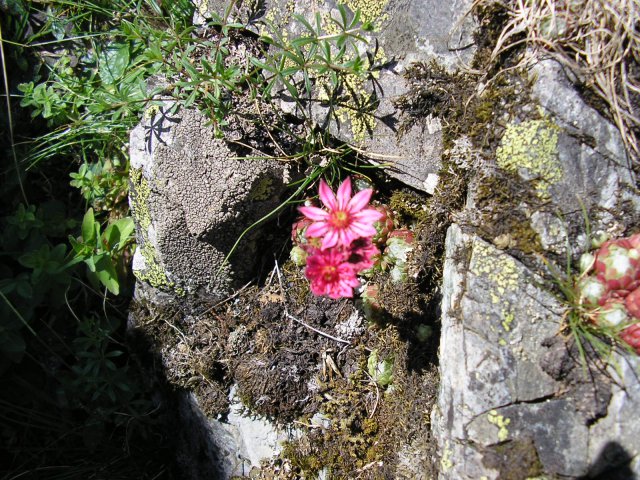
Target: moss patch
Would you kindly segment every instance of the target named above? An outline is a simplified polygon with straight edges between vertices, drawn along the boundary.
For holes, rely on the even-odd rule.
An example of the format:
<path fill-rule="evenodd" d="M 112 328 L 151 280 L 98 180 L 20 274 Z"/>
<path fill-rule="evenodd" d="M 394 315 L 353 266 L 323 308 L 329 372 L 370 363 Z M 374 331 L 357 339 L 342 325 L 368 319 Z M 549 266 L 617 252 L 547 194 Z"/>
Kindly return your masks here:
<path fill-rule="evenodd" d="M 493 172 L 488 175 L 482 175 L 477 178 L 474 190 L 476 206 L 479 216 L 476 226 L 483 237 L 490 242 L 501 248 L 513 248 L 527 254 L 543 251 L 538 233 L 532 228 L 530 219 L 526 210 L 531 207 L 540 207 L 541 199 L 533 192 L 528 183 L 507 172 Z M 502 245 L 499 240 L 506 240 Z"/>
<path fill-rule="evenodd" d="M 537 453 L 533 440 L 529 439 L 519 439 L 504 442 L 489 448 L 484 451 L 483 462 L 486 467 L 498 471 L 500 480 L 512 480 L 533 479 L 537 478 L 544 473 L 543 468 Z"/>

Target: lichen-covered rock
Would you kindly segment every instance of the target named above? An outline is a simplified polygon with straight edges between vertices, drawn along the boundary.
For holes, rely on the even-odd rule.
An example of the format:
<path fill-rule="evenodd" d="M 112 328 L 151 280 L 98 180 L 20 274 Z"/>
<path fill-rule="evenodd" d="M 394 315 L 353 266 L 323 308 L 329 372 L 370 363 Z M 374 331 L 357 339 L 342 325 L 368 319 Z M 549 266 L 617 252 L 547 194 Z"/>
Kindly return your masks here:
<path fill-rule="evenodd" d="M 202 293 L 217 299 L 225 295 L 237 282 L 245 280 L 255 266 L 257 231 L 251 232 L 239 245 L 229 263 L 223 264 L 224 259 L 244 230 L 278 205 L 287 178 L 287 169 L 282 163 L 267 159 L 239 158 L 224 139 L 219 138 L 202 113 L 192 110 L 184 110 L 174 114 L 161 109 L 152 111 L 131 133 L 131 189 L 130 202 L 137 226 L 138 248 L 134 256 L 133 269 L 138 279 L 158 289 L 178 293 Z"/>
<path fill-rule="evenodd" d="M 464 226 L 453 225 L 448 233 L 444 271 L 440 355 L 441 386 L 437 406 L 433 413 L 433 432 L 439 446 L 440 479 L 555 478 L 584 478 L 619 469 L 631 475 L 640 472 L 640 450 L 635 423 L 624 418 L 640 404 L 639 358 L 615 354 L 608 367 L 594 367 L 586 377 L 576 346 L 560 334 L 567 304 L 551 293 L 552 287 L 537 275 L 555 263 L 555 276 L 564 271 L 567 252 L 577 258 L 591 248 L 586 226 L 616 235 L 634 228 L 640 213 L 640 200 L 619 131 L 582 100 L 557 63 L 547 60 L 533 67 L 531 95 L 522 95 L 522 104 L 511 104 L 497 114 L 509 119 L 498 130 L 494 158 L 486 158 L 475 167 L 481 173 L 472 181 L 466 211 L 459 216 Z M 517 218 L 508 231 L 498 230 L 510 217 Z M 601 304 L 596 291 L 591 298 L 581 300 Z M 503 234 L 500 238 L 491 235 L 495 230 Z"/>
<path fill-rule="evenodd" d="M 537 123 L 545 127 L 545 141 L 536 144 L 524 157 L 524 162 L 509 161 L 521 173 L 528 171 L 529 176 L 537 176 L 538 191 L 549 198 L 558 212 L 562 212 L 564 221 L 576 224 L 584 224 L 583 209 L 587 212 L 592 231 L 600 229 L 616 232 L 616 223 L 619 230 L 634 223 L 640 211 L 640 198 L 637 194 L 634 177 L 621 136 L 617 128 L 593 108 L 585 103 L 567 77 L 559 64 L 552 60 L 544 60 L 534 66 L 531 75 L 535 80 L 532 86 L 532 97 L 543 109 L 544 119 Z M 524 144 L 528 139 L 535 140 L 536 136 L 519 136 Z M 540 227 L 532 225 L 542 236 L 548 237 Z M 529 121 L 527 130 L 522 127 L 511 127 L 531 132 L 532 125 Z M 513 141 L 515 136 L 507 139 Z"/>
<path fill-rule="evenodd" d="M 564 306 L 542 286 L 530 270 L 504 252 L 453 225 L 448 234 L 442 309 L 442 333 L 440 349 L 441 384 L 437 405 L 433 413 L 433 430 L 439 446 L 441 479 L 450 479 L 562 477 L 575 478 L 595 474 L 632 460 L 631 470 L 637 471 L 640 455 L 637 426 L 630 413 L 640 406 L 640 382 L 634 373 L 640 366 L 639 359 L 618 357 L 607 370 L 607 375 L 598 377 L 595 388 L 586 378 L 575 358 L 571 361 L 575 384 L 567 388 L 567 364 L 562 356 L 550 356 L 548 337 L 558 336 Z M 603 459 L 613 447 L 619 456 Z"/>
<path fill-rule="evenodd" d="M 282 32 L 284 40 L 308 33 L 294 15 L 301 15 L 311 21 L 319 14 L 328 33 L 337 34 L 339 30 L 328 18 L 339 18 L 337 5 L 344 5 L 351 13 L 360 10 L 362 23 L 371 23 L 374 32 L 367 34 L 370 53 L 379 67 L 371 74 L 349 75 L 341 91 L 339 102 L 327 102 L 319 87 L 316 95 L 322 102 L 311 102 L 311 115 L 315 122 L 341 140 L 356 145 L 370 153 L 371 160 L 386 165 L 389 174 L 412 187 L 433 194 L 433 178 L 441 168 L 442 142 L 442 123 L 434 115 L 423 119 L 399 134 L 400 112 L 394 102 L 409 91 L 409 84 L 403 76 L 405 69 L 413 63 L 435 61 L 452 72 L 470 61 L 475 50 L 472 35 L 475 29 L 473 16 L 468 14 L 472 0 L 459 0 L 444 2 L 437 0 L 408 1 L 404 0 L 354 0 L 317 2 L 309 0 L 268 0 L 251 12 L 250 1 L 231 12 L 233 16 L 244 22 L 264 18 Z M 197 18 L 202 19 L 213 12 L 221 15 L 227 3 L 216 0 L 200 1 Z M 283 109 L 295 112 L 298 107 L 291 99 L 287 91 L 283 89 Z M 360 54 L 364 55 L 365 45 L 359 45 Z M 257 28 L 258 33 L 268 33 L 268 30 Z M 308 115 L 298 111 L 298 115 Z"/>

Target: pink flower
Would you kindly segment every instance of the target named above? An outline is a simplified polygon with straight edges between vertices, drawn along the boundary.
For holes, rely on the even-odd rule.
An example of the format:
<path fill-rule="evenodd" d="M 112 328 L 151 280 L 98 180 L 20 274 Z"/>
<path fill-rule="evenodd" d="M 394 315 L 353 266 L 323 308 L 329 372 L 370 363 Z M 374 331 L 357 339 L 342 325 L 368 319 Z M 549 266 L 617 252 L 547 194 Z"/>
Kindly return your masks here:
<path fill-rule="evenodd" d="M 320 199 L 327 210 L 316 207 L 300 207 L 299 211 L 314 222 L 306 231 L 306 236 L 310 238 L 322 237 L 322 250 L 338 246 L 348 247 L 354 240 L 364 237 L 373 237 L 376 233 L 376 229 L 372 225 L 382 217 L 382 213 L 367 207 L 373 193 L 373 189 L 365 189 L 351 197 L 351 181 L 348 176 L 339 187 L 336 196 L 326 183 L 321 179 L 319 189 Z"/>
<path fill-rule="evenodd" d="M 352 264 L 356 272 L 358 273 L 371 267 L 374 265 L 374 257 L 380 254 L 380 252 L 376 246 L 372 242 L 370 238 L 361 238 L 355 240 L 351 245 L 347 251 L 348 262 Z"/>
<path fill-rule="evenodd" d="M 318 250 L 312 255 L 307 258 L 307 266 L 305 272 L 306 277 L 310 280 L 312 293 L 319 296 L 326 295 L 334 299 L 353 296 L 353 288 L 358 287 L 359 283 L 356 277 L 356 271 L 353 264 L 349 263 L 347 256 L 342 249 Z"/>

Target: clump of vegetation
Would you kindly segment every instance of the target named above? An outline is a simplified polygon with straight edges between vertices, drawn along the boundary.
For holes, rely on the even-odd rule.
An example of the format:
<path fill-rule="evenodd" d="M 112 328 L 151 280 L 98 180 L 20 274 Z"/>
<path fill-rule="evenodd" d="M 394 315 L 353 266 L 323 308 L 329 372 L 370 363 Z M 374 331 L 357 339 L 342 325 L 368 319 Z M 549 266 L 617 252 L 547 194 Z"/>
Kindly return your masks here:
<path fill-rule="evenodd" d="M 153 2 L 50 2 L 46 4 L 16 0 L 0 4 L 4 83 L 8 93 L 0 118 L 2 155 L 14 161 L 3 169 L 0 249 L 4 258 L 0 270 L 0 376 L 4 386 L 0 398 L 4 414 L 0 432 L 4 440 L 1 456 L 0 476 L 82 477 L 98 474 L 111 478 L 150 478 L 165 473 L 171 465 L 157 456 L 171 447 L 154 442 L 168 437 L 157 427 L 168 418 L 166 409 L 150 398 L 151 383 L 135 368 L 125 342 L 126 311 L 132 286 L 129 264 L 132 253 L 133 223 L 127 216 L 128 157 L 126 148 L 129 130 L 138 120 L 147 99 L 146 80 L 154 69 L 145 59 L 148 40 L 173 37 L 169 28 L 186 29 L 192 12 L 189 2 L 175 2 L 169 7 Z M 144 35 L 135 39 L 135 29 Z"/>
<path fill-rule="evenodd" d="M 221 136 L 225 136 L 229 112 L 242 101 L 272 105 L 283 99 L 292 102 L 301 118 L 259 107 L 254 121 L 280 127 L 296 123 L 286 133 L 292 145 L 279 144 L 265 155 L 308 164 L 307 177 L 292 186 L 291 204 L 323 174 L 333 185 L 348 170 L 359 170 L 360 154 L 345 145 L 336 143 L 312 122 L 311 108 L 319 104 L 338 122 L 348 109 L 350 121 L 366 130 L 371 112 L 377 107 L 376 92 L 363 94 L 356 84 L 373 80 L 382 66 L 377 52 L 369 52 L 368 34 L 374 26 L 358 12 L 340 5 L 332 18 L 317 16 L 310 21 L 295 15 L 303 34 L 291 39 L 265 20 L 258 40 L 230 17 L 231 8 L 199 29 L 191 24 L 193 9 L 190 1 L 125 0 L 36 3 L 16 0 L 3 5 L 2 33 L 9 32 L 5 60 L 17 69 L 7 81 L 23 109 L 9 103 L 5 123 L 12 132 L 3 150 L 15 159 L 12 169 L 4 172 L 8 187 L 2 209 L 4 230 L 0 240 L 7 263 L 0 268 L 0 326 L 5 333 L 0 344 L 0 373 L 7 386 L 0 399 L 12 420 L 1 431 L 8 440 L 3 474 L 15 476 L 60 466 L 60 474 L 82 477 L 99 470 L 111 478 L 156 478 L 169 468 L 165 460 L 145 469 L 156 445 L 140 439 L 154 438 L 171 448 L 171 442 L 152 428 L 169 414 L 149 397 L 150 385 L 134 366 L 123 337 L 132 279 L 127 270 L 133 251 L 133 221 L 128 217 L 127 190 L 130 173 L 127 150 L 129 130 L 145 115 L 155 115 L 163 106 L 159 97 L 173 99 L 175 109 L 194 107 L 204 111 Z M 402 386 L 402 343 L 396 337 L 392 347 L 380 346 L 376 354 L 354 351 L 349 367 L 362 363 L 350 380 L 358 385 L 350 394 L 341 377 L 343 399 L 315 398 L 302 407 L 299 394 L 308 390 L 321 357 L 328 372 L 319 381 L 319 390 L 330 393 L 333 379 L 345 365 L 331 367 L 333 340 L 317 340 L 311 332 L 351 320 L 342 303 L 315 304 L 299 272 L 288 265 L 284 270 L 297 306 L 315 306 L 303 320 L 288 311 L 287 294 L 278 289 L 277 297 L 248 300 L 253 320 L 225 305 L 228 314 L 188 326 L 177 320 L 184 312 L 159 312 L 154 325 L 143 325 L 168 357 L 166 376 L 174 385 L 195 390 L 207 413 L 223 413 L 228 404 L 227 389 L 232 378 L 239 383 L 239 395 L 259 413 L 291 420 L 323 402 L 337 416 L 362 403 L 353 392 L 366 393 L 365 409 L 336 427 L 339 438 L 332 445 L 344 445 L 358 458 L 357 467 L 369 471 L 371 462 L 387 454 L 375 440 L 380 428 L 392 428 L 393 420 L 377 423 L 375 394 Z M 268 385 L 258 367 L 268 360 L 282 363 L 283 367 Z M 399 301 L 390 310 L 391 316 L 422 312 L 423 305 L 402 306 Z M 394 265 L 409 263 L 405 250 L 395 248 Z M 292 122 L 272 122 L 272 113 Z M 247 47 L 247 56 L 237 52 L 240 43 Z M 345 475 L 349 475 L 354 464 L 344 465 Z M 287 367 L 301 365 L 294 376 Z M 142 461 L 133 467 L 135 453 Z M 133 454 L 122 454 L 122 444 Z M 359 335 L 373 335 L 363 328 Z M 292 325 L 299 335 L 291 336 Z"/>
<path fill-rule="evenodd" d="M 566 277 L 559 277 L 558 283 L 569 304 L 569 308 L 566 315 L 568 327 L 573 335 L 583 361 L 586 361 L 585 352 L 593 350 L 606 361 L 617 346 L 640 354 L 640 344 L 639 340 L 640 322 L 640 233 L 628 237 L 605 241 L 594 253 L 587 252 L 580 258 L 580 274 L 576 277 L 567 274 Z M 584 346 L 585 340 L 590 344 L 589 349 Z"/>
<path fill-rule="evenodd" d="M 599 0 L 588 0 L 577 2 L 544 1 L 518 2 L 487 0 L 476 0 L 476 7 L 492 8 L 498 5 L 506 14 L 506 23 L 493 47 L 491 58 L 495 59 L 515 46 L 524 45 L 530 47 L 521 63 L 522 67 L 545 54 L 550 54 L 574 72 L 583 85 L 593 90 L 604 102 L 610 115 L 622 133 L 627 148 L 637 159 L 639 154 L 638 147 L 638 133 L 640 129 L 640 118 L 638 110 L 640 83 L 637 73 L 640 48 L 640 33 L 636 20 L 640 14 L 640 5 L 633 0 L 621 0 L 614 2 Z"/>

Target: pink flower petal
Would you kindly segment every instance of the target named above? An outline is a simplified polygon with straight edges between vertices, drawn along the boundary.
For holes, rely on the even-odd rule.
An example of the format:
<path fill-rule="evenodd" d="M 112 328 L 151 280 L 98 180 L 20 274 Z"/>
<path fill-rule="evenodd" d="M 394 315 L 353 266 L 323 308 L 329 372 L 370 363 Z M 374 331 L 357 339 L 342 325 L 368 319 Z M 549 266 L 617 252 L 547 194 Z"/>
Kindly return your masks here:
<path fill-rule="evenodd" d="M 355 235 L 352 233 L 350 229 L 341 229 L 339 230 L 338 231 L 338 242 L 340 245 L 347 246 L 351 244 L 351 242 L 355 239 Z"/>
<path fill-rule="evenodd" d="M 384 215 L 382 213 L 372 209 L 366 209 L 358 212 L 352 215 L 353 220 L 364 224 L 368 224 L 373 225 L 377 221 L 381 219 Z"/>
<path fill-rule="evenodd" d="M 347 208 L 349 212 L 354 214 L 362 210 L 369 202 L 373 193 L 373 189 L 366 189 L 361 191 L 354 195 L 348 203 Z"/>
<path fill-rule="evenodd" d="M 335 194 L 333 192 L 323 179 L 321 178 L 319 188 L 319 196 L 322 202 L 325 206 L 331 210 L 335 210 L 339 204 L 336 200 Z"/>
<path fill-rule="evenodd" d="M 326 235 L 323 239 L 322 244 L 322 249 L 324 250 L 330 248 L 331 248 L 337 245 L 339 239 L 338 236 L 338 231 L 335 229 L 330 229 Z"/>
<path fill-rule="evenodd" d="M 324 235 L 329 231 L 330 227 L 326 222 L 318 222 L 314 223 L 307 228 L 305 235 L 308 237 L 316 238 L 314 237 L 320 237 Z"/>
<path fill-rule="evenodd" d="M 337 194 L 337 202 L 338 210 L 342 210 L 342 211 L 346 210 L 350 200 L 351 196 L 351 181 L 349 176 L 343 182 L 338 189 Z"/>
<path fill-rule="evenodd" d="M 329 217 L 329 213 L 317 207 L 299 207 L 298 210 L 306 217 L 312 220 L 317 221 L 326 221 Z"/>
<path fill-rule="evenodd" d="M 371 225 L 359 222 L 355 222 L 350 225 L 350 230 L 358 237 L 370 237 L 374 236 L 377 232 L 375 228 Z"/>

